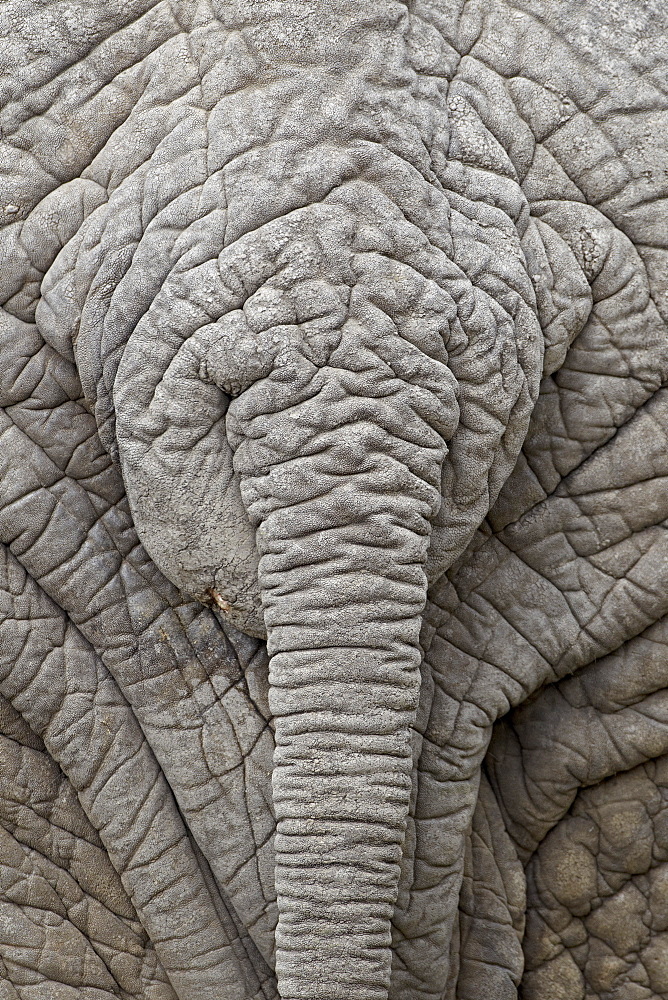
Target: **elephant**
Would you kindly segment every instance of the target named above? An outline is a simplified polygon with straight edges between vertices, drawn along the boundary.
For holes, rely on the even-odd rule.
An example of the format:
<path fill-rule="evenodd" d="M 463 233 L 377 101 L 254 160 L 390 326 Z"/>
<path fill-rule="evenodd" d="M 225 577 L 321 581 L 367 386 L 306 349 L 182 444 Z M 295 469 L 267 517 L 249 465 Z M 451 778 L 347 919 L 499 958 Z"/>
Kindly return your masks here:
<path fill-rule="evenodd" d="M 668 996 L 668 16 L 660 0 L 6 0 L 0 11 L 1 500 L 0 693 L 0 996 L 9 1000 L 543 1000 L 644 1000 Z"/>

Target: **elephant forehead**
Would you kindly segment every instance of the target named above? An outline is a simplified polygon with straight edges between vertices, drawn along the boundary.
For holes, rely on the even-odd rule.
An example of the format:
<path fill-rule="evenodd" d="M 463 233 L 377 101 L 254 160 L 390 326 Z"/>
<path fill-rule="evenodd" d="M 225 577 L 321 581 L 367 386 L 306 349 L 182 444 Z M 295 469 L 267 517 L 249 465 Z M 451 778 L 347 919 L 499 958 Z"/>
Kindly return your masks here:
<path fill-rule="evenodd" d="M 373 396 L 395 386 L 402 406 L 366 410 L 363 418 L 391 424 L 417 410 L 450 446 L 440 470 L 443 502 L 432 535 L 429 575 L 432 580 L 461 553 L 514 464 L 535 400 L 543 364 L 555 369 L 587 310 L 587 297 L 571 309 L 561 287 L 551 288 L 550 263 L 559 256 L 579 293 L 578 266 L 569 250 L 531 219 L 520 182 L 536 149 L 497 73 L 472 56 L 461 58 L 450 43 L 459 30 L 410 13 L 403 3 L 265 4 L 215 4 L 207 14 L 182 4 L 173 34 L 156 20 L 157 44 L 122 75 L 123 106 L 101 123 L 109 133 L 78 178 L 38 206 L 23 226 L 34 270 L 44 273 L 36 319 L 45 340 L 75 360 L 107 450 L 117 455 L 117 432 L 124 437 L 126 481 L 140 499 L 152 494 L 158 507 L 174 509 L 179 531 L 149 551 L 171 579 L 184 586 L 163 560 L 170 551 L 212 571 L 231 541 L 212 545 L 215 523 L 243 524 L 231 445 L 239 443 L 239 426 L 256 427 L 279 404 L 290 375 L 337 364 L 348 370 L 370 362 L 375 374 L 349 383 L 348 397 Z M 48 240 L 49 218 L 57 218 L 63 246 L 50 269 Z M 243 556 L 242 593 L 249 590 L 255 559 L 249 535 Z M 212 581 L 189 578 L 188 591 L 202 595 Z M 229 399 L 255 387 L 242 406 L 228 410 Z M 415 441 L 417 425 L 406 417 L 402 433 Z M 356 437 L 344 463 L 360 450 Z M 245 468 L 247 449 L 234 460 Z"/>
<path fill-rule="evenodd" d="M 132 75 L 123 76 L 124 91 L 135 91 L 136 101 L 83 174 L 108 192 L 109 203 L 92 212 L 43 283 L 40 325 L 57 348 L 66 351 L 69 337 L 78 338 L 81 324 L 95 328 L 106 371 L 114 371 L 125 340 L 170 274 L 193 271 L 245 234 L 308 203 L 324 199 L 330 191 L 367 172 L 370 181 L 385 188 L 422 232 L 433 230 L 435 241 L 446 250 L 450 225 L 433 203 L 434 164 L 451 141 L 451 128 L 441 85 L 433 76 L 416 71 L 415 33 L 430 33 L 421 21 L 407 17 L 402 3 L 338 5 L 327 15 L 335 21 L 330 52 L 304 56 L 301 45 L 322 13 L 304 5 L 282 4 L 280 11 L 267 4 L 260 15 L 254 4 L 237 3 L 215 12 L 220 20 L 183 19 L 187 28 L 146 57 L 141 85 Z M 518 240 L 501 211 L 491 225 L 506 227 L 506 239 Z M 483 220 L 487 232 L 477 234 L 480 247 L 489 244 L 490 222 Z M 485 145 L 505 153 L 489 133 Z M 529 282 L 520 294 L 530 299 L 533 293 Z M 521 203 L 517 190 L 508 197 Z M 403 168 L 409 163 L 419 176 Z M 467 122 L 477 114 L 469 108 Z"/>
<path fill-rule="evenodd" d="M 95 401 L 105 444 L 113 451 L 113 436 L 104 425 L 113 422 L 113 400 L 145 401 L 185 341 L 197 333 L 231 369 L 221 385 L 233 394 L 267 372 L 280 350 L 295 340 L 288 328 L 299 326 L 298 339 L 314 348 L 313 360 L 322 363 L 335 344 L 343 315 L 375 308 L 377 329 L 397 326 L 405 339 L 442 366 L 451 350 L 462 356 L 464 377 L 481 378 L 480 361 L 485 354 L 493 367 L 504 367 L 505 342 L 521 336 L 510 352 L 540 349 L 540 338 L 503 317 L 534 296 L 528 277 L 517 276 L 519 245 L 506 214 L 490 207 L 483 208 L 483 224 L 450 209 L 447 199 L 400 159 L 361 143 L 345 153 L 351 176 L 315 203 L 294 210 L 225 245 L 226 233 L 216 228 L 216 211 L 176 239 L 194 239 L 207 228 L 209 258 L 199 264 L 190 252 L 174 263 L 161 253 L 166 230 L 149 222 L 137 245 L 127 242 L 127 208 L 119 189 L 119 212 L 111 201 L 89 219 L 46 277 L 37 321 L 54 343 L 75 335 L 78 363 L 87 396 Z M 211 351 L 194 342 L 187 348 L 202 359 L 205 379 L 217 366 Z M 128 340 L 131 346 L 123 380 L 115 377 Z M 451 381 L 446 368 L 441 369 L 446 384 Z M 465 271 L 475 271 L 476 285 Z M 502 291 L 505 302 L 495 302 Z"/>
<path fill-rule="evenodd" d="M 169 111 L 172 128 L 153 131 L 153 154 L 115 187 L 106 203 L 94 209 L 61 253 L 44 281 L 36 321 L 46 337 L 65 354 L 72 337 L 84 391 L 93 404 L 104 445 L 114 455 L 121 423 L 126 450 L 126 477 L 131 485 L 155 439 L 161 442 L 154 474 L 178 484 L 168 503 L 186 505 L 178 522 L 199 525 L 206 483 L 229 484 L 233 477 L 225 416 L 228 400 L 278 369 L 294 370 L 300 357 L 321 368 L 338 348 L 338 364 L 355 369 L 370 348 L 375 366 L 398 378 L 432 394 L 441 408 L 433 423 L 457 454 L 457 422 L 463 403 L 468 415 L 461 433 L 465 454 L 475 453 L 484 478 L 497 463 L 497 447 L 509 422 L 515 426 L 513 454 L 504 454 L 498 481 L 510 470 L 535 398 L 542 366 L 543 340 L 535 314 L 536 299 L 517 225 L 523 198 L 514 178 L 500 176 L 496 204 L 477 199 L 475 183 L 446 192 L 428 170 L 425 178 L 416 158 L 382 132 L 373 133 L 350 111 L 350 130 L 336 146 L 323 134 L 319 143 L 285 125 L 295 109 L 288 101 L 284 117 L 275 118 L 270 82 L 264 96 L 272 126 L 217 170 L 217 132 L 201 108 L 176 99 Z M 445 462 L 441 492 L 450 494 L 458 542 L 433 564 L 435 576 L 461 551 L 486 510 L 470 503 L 470 478 L 462 461 Z M 432 143 L 443 145 L 449 112 L 406 90 L 416 126 L 405 127 L 402 142 L 425 148 L 420 131 L 430 111 Z M 366 329 L 373 343 L 349 337 L 344 350 L 341 331 L 350 319 Z M 232 101 L 226 121 L 256 120 Z M 475 112 L 461 113 L 461 97 L 453 115 L 469 128 Z M 209 548 L 211 511 L 200 533 Z M 179 549 L 191 552 L 198 547 L 180 536 Z M 139 493 L 154 492 L 152 471 Z M 166 569 L 155 546 L 146 543 L 154 558 Z M 370 393 L 373 380 L 366 379 L 359 391 Z"/>

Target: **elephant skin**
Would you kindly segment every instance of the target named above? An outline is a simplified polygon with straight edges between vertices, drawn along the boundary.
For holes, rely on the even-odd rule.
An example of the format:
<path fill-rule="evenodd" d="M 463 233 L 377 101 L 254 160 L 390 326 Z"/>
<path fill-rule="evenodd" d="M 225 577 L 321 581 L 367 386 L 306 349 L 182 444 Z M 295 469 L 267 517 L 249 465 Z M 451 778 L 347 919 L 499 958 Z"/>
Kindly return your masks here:
<path fill-rule="evenodd" d="M 668 996 L 668 394 L 668 16 L 659 0 L 129 0 L 101 3 L 7 0 L 0 11 L 0 261 L 0 533 L 0 997 L 16 1000 L 476 1000 L 480 997 L 639 1000 Z"/>

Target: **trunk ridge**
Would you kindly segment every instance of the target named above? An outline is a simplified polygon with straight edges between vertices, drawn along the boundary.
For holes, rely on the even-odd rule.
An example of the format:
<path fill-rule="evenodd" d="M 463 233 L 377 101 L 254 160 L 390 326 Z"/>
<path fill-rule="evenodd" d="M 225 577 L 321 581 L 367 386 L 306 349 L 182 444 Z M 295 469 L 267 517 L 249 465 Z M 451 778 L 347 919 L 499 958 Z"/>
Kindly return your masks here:
<path fill-rule="evenodd" d="M 424 571 L 432 519 L 439 506 L 441 465 L 446 449 L 443 432 L 453 414 L 443 415 L 436 429 L 422 414 L 434 415 L 439 406 L 426 403 L 427 390 L 403 381 L 377 360 L 373 367 L 358 324 L 344 324 L 339 345 L 322 368 L 291 358 L 292 376 L 278 369 L 231 403 L 227 427 L 236 435 L 235 467 L 241 476 L 241 493 L 257 536 L 259 576 L 270 657 L 270 704 L 275 717 L 276 746 L 272 786 L 277 822 L 275 871 L 279 918 L 276 934 L 276 968 L 282 1000 L 385 1000 L 389 986 L 391 966 L 391 920 L 397 895 L 403 841 L 411 791 L 412 753 L 411 730 L 419 699 L 420 630 L 427 585 Z M 357 357 L 361 371 L 345 371 L 342 361 Z M 289 385 L 292 405 L 275 404 Z"/>

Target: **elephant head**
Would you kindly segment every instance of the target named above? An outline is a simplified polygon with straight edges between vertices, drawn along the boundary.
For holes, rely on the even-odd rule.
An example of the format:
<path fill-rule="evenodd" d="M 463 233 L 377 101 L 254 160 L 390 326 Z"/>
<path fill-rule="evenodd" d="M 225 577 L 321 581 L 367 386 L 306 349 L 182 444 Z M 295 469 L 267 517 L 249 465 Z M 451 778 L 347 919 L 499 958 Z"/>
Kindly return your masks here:
<path fill-rule="evenodd" d="M 468 791 L 462 800 L 434 766 L 454 856 L 430 882 L 442 888 L 441 937 L 427 991 L 446 991 L 449 944 L 465 858 L 462 838 L 472 822 L 479 768 L 494 718 L 522 697 L 503 694 L 476 724 L 479 739 L 466 751 L 434 712 L 433 649 L 453 578 L 478 558 L 492 572 L 489 533 L 505 531 L 551 492 L 547 478 L 531 470 L 531 446 L 553 455 L 559 476 L 573 468 L 546 439 L 555 427 L 543 402 L 575 339 L 591 326 L 595 281 L 612 273 L 618 238 L 605 217 L 547 159 L 554 67 L 540 75 L 538 55 L 520 51 L 522 39 L 544 47 L 533 0 L 518 2 L 508 25 L 500 2 L 405 4 L 402 0 L 268 3 L 229 2 L 115 5 L 70 36 L 68 58 L 83 67 L 77 79 L 55 53 L 36 94 L 51 104 L 41 149 L 56 135 L 57 163 L 40 162 L 28 211 L 19 169 L 4 241 L 17 261 L 2 300 L 80 380 L 84 414 L 91 414 L 146 554 L 142 578 L 157 571 L 176 588 L 169 601 L 210 608 L 233 643 L 267 639 L 269 711 L 275 744 L 271 777 L 276 927 L 273 953 L 273 899 L 261 915 L 244 911 L 243 890 L 231 894 L 237 915 L 276 974 L 282 1000 L 383 1000 L 402 978 L 401 913 L 411 889 L 406 864 L 411 825 L 422 808 L 416 769 L 425 744 L 434 743 L 443 760 L 461 753 Z M 197 835 L 207 863 L 228 891 L 238 871 Z M 666 352 L 658 348 L 639 377 L 649 392 L 663 378 Z M 565 90 L 575 81 L 584 43 L 569 37 Z M 132 624 L 144 637 L 152 610 L 143 603 Z M 24 306 L 19 300 L 35 272 L 40 294 Z M 550 677 L 543 663 L 536 667 L 524 695 Z M 620 402 L 609 434 L 640 401 Z M 133 706 L 138 680 L 118 681 Z M 107 99 L 90 109 L 101 74 Z M 574 3 L 561 5 L 569 26 L 578 16 Z M 456 654 L 437 669 L 457 676 Z M 129 605 L 138 589 L 128 576 L 123 586 Z"/>

